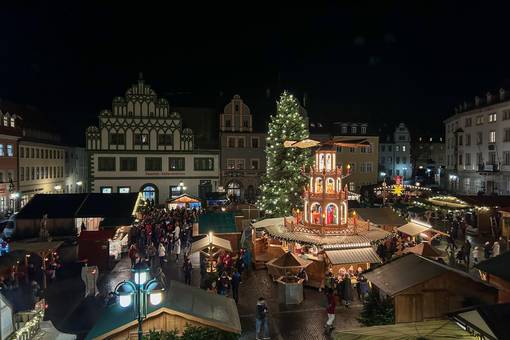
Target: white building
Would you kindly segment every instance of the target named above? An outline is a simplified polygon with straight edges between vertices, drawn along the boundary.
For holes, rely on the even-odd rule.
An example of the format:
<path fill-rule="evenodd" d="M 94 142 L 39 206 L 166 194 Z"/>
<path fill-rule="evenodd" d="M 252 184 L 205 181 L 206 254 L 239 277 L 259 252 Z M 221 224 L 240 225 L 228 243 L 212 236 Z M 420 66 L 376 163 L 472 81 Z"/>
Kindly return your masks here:
<path fill-rule="evenodd" d="M 99 126 L 88 127 L 86 135 L 86 147 L 89 153 L 90 181 L 91 192 L 101 192 L 105 193 L 116 192 L 122 193 L 140 191 L 146 199 L 154 199 L 156 203 L 163 203 L 169 198 L 184 192 L 202 197 L 208 192 L 215 191 L 219 183 L 219 150 L 198 150 L 194 148 L 194 135 L 191 129 L 183 128 L 183 120 L 178 112 L 171 112 L 168 102 L 163 98 L 158 98 L 154 90 L 140 77 L 137 83 L 127 90 L 125 96 L 113 98 L 112 110 L 103 110 L 99 116 Z"/>
<path fill-rule="evenodd" d="M 381 179 L 387 178 L 392 178 L 395 176 L 402 176 L 405 180 L 410 179 L 412 175 L 411 152 L 411 143 L 410 132 L 404 123 L 400 123 L 393 131 L 387 133 L 381 132 L 379 147 L 379 175 Z"/>
<path fill-rule="evenodd" d="M 487 194 L 496 193 L 502 195 L 510 195 L 510 98 L 505 90 L 501 89 L 497 95 L 489 93 L 484 98 L 476 97 L 474 103 L 465 103 L 455 109 L 455 114 L 444 121 L 446 133 L 445 139 L 446 147 L 446 159 L 450 189 L 457 192 L 467 194 L 476 194 L 480 192 Z"/>

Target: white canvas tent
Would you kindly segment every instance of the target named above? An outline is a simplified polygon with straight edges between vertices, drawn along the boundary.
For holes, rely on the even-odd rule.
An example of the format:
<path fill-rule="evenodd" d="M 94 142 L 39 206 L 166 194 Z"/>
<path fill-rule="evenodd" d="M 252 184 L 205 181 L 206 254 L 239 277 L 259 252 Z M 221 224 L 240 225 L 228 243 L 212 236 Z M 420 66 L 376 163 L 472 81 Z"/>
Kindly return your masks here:
<path fill-rule="evenodd" d="M 14 326 L 13 309 L 11 305 L 7 300 L 4 295 L 0 293 L 0 339 L 3 340 L 8 338 L 15 330 Z"/>

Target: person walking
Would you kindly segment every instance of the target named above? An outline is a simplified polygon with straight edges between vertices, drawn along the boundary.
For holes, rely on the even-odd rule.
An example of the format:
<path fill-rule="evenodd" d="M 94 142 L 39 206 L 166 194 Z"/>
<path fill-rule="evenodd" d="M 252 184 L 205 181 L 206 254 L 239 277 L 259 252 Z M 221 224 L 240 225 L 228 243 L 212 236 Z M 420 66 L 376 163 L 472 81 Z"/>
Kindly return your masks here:
<path fill-rule="evenodd" d="M 132 243 L 129 249 L 128 254 L 129 257 L 131 261 L 131 267 L 135 267 L 133 266 L 135 265 L 138 253 L 137 247 L 136 247 L 135 243 Z"/>
<path fill-rule="evenodd" d="M 232 291 L 233 299 L 235 300 L 236 304 L 238 303 L 239 295 L 239 287 L 241 280 L 241 275 L 239 271 L 235 270 L 234 271 L 231 281 Z"/>
<path fill-rule="evenodd" d="M 156 255 L 157 252 L 155 247 L 153 243 L 151 242 L 148 248 L 147 247 L 147 251 L 149 259 L 149 265 L 152 266 L 153 266 Z"/>
<path fill-rule="evenodd" d="M 489 241 L 486 241 L 484 245 L 484 255 L 485 259 L 489 259 L 491 256 L 492 246 L 491 246 Z"/>
<path fill-rule="evenodd" d="M 175 256 L 175 261 L 178 262 L 179 256 L 181 252 L 181 242 L 180 238 L 176 238 L 174 242 L 173 251 L 176 257 Z"/>
<path fill-rule="evenodd" d="M 159 243 L 158 252 L 159 257 L 160 261 L 160 266 L 163 266 L 163 263 L 166 262 L 167 262 L 166 257 L 166 249 L 164 244 L 163 243 Z"/>
<path fill-rule="evenodd" d="M 493 244 L 492 249 L 492 257 L 496 257 L 496 256 L 500 255 L 500 244 L 497 239 Z"/>
<path fill-rule="evenodd" d="M 329 288 L 327 292 L 327 308 L 326 306 L 327 319 L 326 323 L 324 327 L 325 329 L 325 333 L 329 333 L 333 330 L 334 326 L 333 325 L 335 318 L 336 301 L 334 296 L 333 289 Z"/>
<path fill-rule="evenodd" d="M 265 300 L 263 297 L 259 297 L 256 307 L 256 333 L 255 335 L 257 340 L 264 339 L 270 339 L 269 334 L 268 318 L 267 316 L 268 312 L 268 308 Z M 262 326 L 263 328 L 263 338 L 259 337 L 260 333 Z"/>
<path fill-rule="evenodd" d="M 350 305 L 353 299 L 353 292 L 351 280 L 349 274 L 346 273 L 341 283 L 342 287 L 342 300 L 346 308 L 350 308 Z"/>
<path fill-rule="evenodd" d="M 185 280 L 185 284 L 190 285 L 191 285 L 192 267 L 191 259 L 189 257 L 185 257 L 183 265 L 183 268 Z"/>

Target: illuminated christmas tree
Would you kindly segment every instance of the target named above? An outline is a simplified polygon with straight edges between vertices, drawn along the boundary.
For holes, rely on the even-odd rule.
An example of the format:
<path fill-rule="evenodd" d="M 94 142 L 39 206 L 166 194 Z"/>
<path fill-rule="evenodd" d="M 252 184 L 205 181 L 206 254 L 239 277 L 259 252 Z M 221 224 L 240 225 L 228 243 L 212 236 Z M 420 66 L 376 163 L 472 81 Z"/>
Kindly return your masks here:
<path fill-rule="evenodd" d="M 309 149 L 295 148 L 284 148 L 284 141 L 299 141 L 309 137 L 309 132 L 306 120 L 301 113 L 301 108 L 297 100 L 291 94 L 284 92 L 277 103 L 277 115 L 271 116 L 268 128 L 268 136 L 266 140 L 266 175 L 262 178 L 261 193 L 258 203 L 260 209 L 265 211 L 266 215 L 279 217 L 291 215 L 293 209 L 302 207 L 301 195 L 308 180 L 301 173 L 303 168 L 312 162 Z"/>

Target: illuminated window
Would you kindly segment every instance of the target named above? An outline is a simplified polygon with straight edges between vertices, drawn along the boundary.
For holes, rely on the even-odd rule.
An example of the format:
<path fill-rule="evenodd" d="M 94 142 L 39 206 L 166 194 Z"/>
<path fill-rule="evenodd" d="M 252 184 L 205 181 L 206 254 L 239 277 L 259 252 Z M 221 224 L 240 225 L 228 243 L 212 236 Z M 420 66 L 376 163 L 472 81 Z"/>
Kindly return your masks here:
<path fill-rule="evenodd" d="M 13 150 L 13 146 L 12 144 L 8 144 L 7 147 L 7 156 L 9 157 L 13 157 L 14 153 Z"/>
<path fill-rule="evenodd" d="M 0 144 L 0 156 L 4 156 L 4 148 L 3 144 Z"/>
<path fill-rule="evenodd" d="M 10 125 L 11 127 L 15 127 L 15 119 L 13 116 L 10 120 Z"/>
<path fill-rule="evenodd" d="M 3 124 L 4 126 L 8 126 L 9 120 L 8 122 L 8 118 L 9 117 L 5 116 L 3 118 Z"/>
<path fill-rule="evenodd" d="M 496 141 L 496 131 L 490 131 L 489 138 L 489 142 L 491 143 L 495 143 Z"/>

